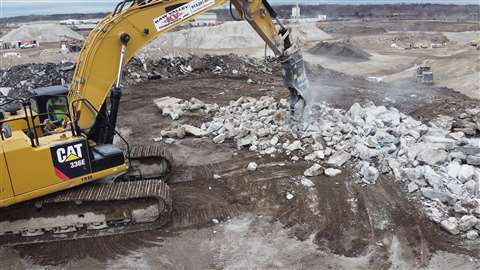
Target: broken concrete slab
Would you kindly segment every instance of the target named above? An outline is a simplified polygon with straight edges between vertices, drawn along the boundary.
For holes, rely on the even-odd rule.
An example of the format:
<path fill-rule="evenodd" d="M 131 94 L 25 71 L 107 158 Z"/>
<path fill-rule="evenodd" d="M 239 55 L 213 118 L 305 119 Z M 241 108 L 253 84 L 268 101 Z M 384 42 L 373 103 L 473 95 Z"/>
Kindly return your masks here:
<path fill-rule="evenodd" d="M 463 215 L 458 222 L 458 227 L 460 230 L 465 232 L 471 229 L 477 225 L 480 221 L 475 216 L 471 215 Z"/>
<path fill-rule="evenodd" d="M 361 166 L 360 173 L 362 176 L 362 180 L 364 183 L 371 184 L 375 184 L 380 174 L 377 168 L 376 168 L 372 166 L 367 162 L 363 162 L 363 165 Z"/>
<path fill-rule="evenodd" d="M 419 188 L 417 184 L 414 183 L 416 182 L 410 182 L 407 187 L 409 193 L 412 193 L 418 190 Z"/>
<path fill-rule="evenodd" d="M 370 148 L 362 144 L 358 144 L 356 145 L 355 146 L 355 151 L 360 159 L 365 160 L 370 160 L 377 157 L 379 155 L 379 151 Z"/>
<path fill-rule="evenodd" d="M 466 233 L 466 238 L 470 240 L 476 240 L 479 236 L 479 232 L 476 230 L 471 230 Z"/>
<path fill-rule="evenodd" d="M 474 167 L 470 165 L 462 165 L 460 170 L 458 173 L 458 179 L 463 183 L 468 182 L 466 181 L 472 180 L 475 174 L 475 167 Z"/>
<path fill-rule="evenodd" d="M 306 187 L 311 188 L 309 187 L 313 187 L 316 185 L 311 180 L 305 177 L 302 177 L 301 180 L 301 184 Z"/>
<path fill-rule="evenodd" d="M 249 135 L 244 137 L 237 141 L 237 146 L 239 147 L 248 146 L 253 144 L 257 142 L 257 138 L 256 135 L 252 134 Z"/>
<path fill-rule="evenodd" d="M 449 156 L 447 152 L 445 150 L 439 149 L 433 149 L 429 148 L 421 151 L 417 154 L 417 160 L 424 164 L 433 165 L 441 165 L 448 161 Z"/>
<path fill-rule="evenodd" d="M 326 169 L 325 170 L 325 175 L 332 177 L 334 177 L 342 173 L 342 171 L 338 169 L 332 168 L 328 168 Z"/>
<path fill-rule="evenodd" d="M 300 140 L 297 140 L 293 142 L 292 143 L 285 147 L 285 150 L 292 152 L 296 150 L 301 150 L 302 148 L 302 144 Z"/>
<path fill-rule="evenodd" d="M 11 87 L 0 87 L 0 94 L 4 96 L 8 96 L 8 95 L 12 89 Z"/>
<path fill-rule="evenodd" d="M 452 195 L 446 192 L 441 191 L 432 189 L 433 188 L 421 188 L 421 192 L 424 197 L 429 199 L 432 200 L 437 200 L 448 205 L 454 205 L 455 200 L 452 196 Z"/>
<path fill-rule="evenodd" d="M 334 154 L 328 159 L 327 164 L 338 167 L 340 167 L 346 163 L 347 161 L 351 159 L 351 154 L 342 150 L 338 151 Z M 327 155 L 326 151 L 325 150 L 325 155 Z"/>
<path fill-rule="evenodd" d="M 467 155 L 466 158 L 466 163 L 467 163 L 471 165 L 478 166 L 480 167 L 480 154 L 479 156 L 473 155 Z"/>
<path fill-rule="evenodd" d="M 182 126 L 187 134 L 190 134 L 194 136 L 199 137 L 206 136 L 208 134 L 207 131 L 201 129 L 193 126 L 191 125 L 184 124 Z"/>
<path fill-rule="evenodd" d="M 456 218 L 452 217 L 449 218 L 441 221 L 441 227 L 448 232 L 453 235 L 456 235 L 460 233 L 460 231 L 458 228 L 458 223 Z"/>
<path fill-rule="evenodd" d="M 312 161 L 318 159 L 324 159 L 325 157 L 324 151 L 322 150 L 317 150 L 306 156 L 303 158 L 307 161 Z"/>
<path fill-rule="evenodd" d="M 251 171 L 255 171 L 257 169 L 258 165 L 254 162 L 250 162 L 247 167 L 247 170 Z"/>
<path fill-rule="evenodd" d="M 306 170 L 305 171 L 303 175 L 312 177 L 320 175 L 323 173 L 323 169 L 321 165 L 317 164 L 315 164 L 311 166 L 311 167 Z"/>
<path fill-rule="evenodd" d="M 212 139 L 213 142 L 217 144 L 223 143 L 225 141 L 226 137 L 226 135 L 224 134 L 220 134 L 218 135 Z"/>

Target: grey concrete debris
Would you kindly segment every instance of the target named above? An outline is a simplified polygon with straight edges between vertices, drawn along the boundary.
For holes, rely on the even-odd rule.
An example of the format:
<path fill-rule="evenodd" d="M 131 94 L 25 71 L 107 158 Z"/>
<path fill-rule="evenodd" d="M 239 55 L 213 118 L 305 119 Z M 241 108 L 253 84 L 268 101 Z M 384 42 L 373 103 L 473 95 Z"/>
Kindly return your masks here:
<path fill-rule="evenodd" d="M 207 132 L 199 128 L 189 125 L 184 124 L 183 127 L 184 128 L 186 133 L 195 136 L 199 137 L 206 136 L 207 134 Z"/>
<path fill-rule="evenodd" d="M 452 217 L 449 218 L 441 221 L 441 227 L 448 232 L 453 235 L 456 235 L 460 233 L 460 231 L 458 228 L 458 223 L 456 218 Z"/>
<path fill-rule="evenodd" d="M 252 145 L 252 144 L 256 143 L 257 139 L 256 135 L 252 134 L 251 134 L 247 136 L 242 138 L 237 142 L 237 146 L 241 147 L 244 146 Z"/>
<path fill-rule="evenodd" d="M 342 171 L 338 169 L 332 168 L 328 168 L 326 169 L 325 170 L 325 175 L 332 177 L 334 177 L 342 173 Z"/>
<path fill-rule="evenodd" d="M 445 150 L 439 149 L 424 149 L 417 154 L 417 160 L 424 164 L 433 165 L 441 165 L 448 161 L 448 154 Z"/>
<path fill-rule="evenodd" d="M 472 180 L 475 174 L 475 169 L 473 166 L 469 165 L 463 165 L 462 164 L 461 169 L 458 174 L 458 179 L 463 183 L 468 182 L 466 181 Z"/>
<path fill-rule="evenodd" d="M 302 177 L 301 180 L 301 184 L 306 187 L 311 188 L 309 187 L 313 187 L 316 185 L 311 180 L 305 177 Z"/>
<path fill-rule="evenodd" d="M 477 230 L 471 230 L 466 233 L 466 238 L 470 240 L 476 240 L 479 236 L 479 234 Z"/>
<path fill-rule="evenodd" d="M 317 150 L 305 156 L 304 159 L 307 161 L 313 161 L 318 159 L 323 160 L 325 158 L 325 154 L 323 150 Z"/>
<path fill-rule="evenodd" d="M 0 94 L 4 96 L 8 96 L 10 92 L 13 89 L 10 87 L 0 87 Z"/>
<path fill-rule="evenodd" d="M 169 96 L 165 97 L 159 98 L 152 100 L 155 104 L 161 111 L 163 115 L 168 115 L 173 119 L 171 120 L 175 120 L 179 118 L 183 112 L 180 104 L 183 100 L 174 97 L 170 97 Z"/>
<path fill-rule="evenodd" d="M 289 103 L 284 99 L 277 101 L 270 97 L 253 98 L 249 97 L 242 97 L 226 106 L 213 108 L 211 121 L 204 123 L 197 134 L 210 137 L 217 144 L 231 139 L 239 148 L 244 147 L 260 155 L 283 156 L 290 162 L 304 161 L 308 164 L 303 175 L 311 177 L 324 173 L 329 176 L 337 175 L 348 161 L 357 169 L 355 182 L 363 184 L 375 184 L 382 174 L 392 174 L 397 181 L 405 182 L 406 190 L 410 193 L 418 194 L 420 199 L 425 203 L 428 217 L 436 223 L 444 223 L 443 227 L 453 231 L 458 230 L 458 222 L 464 215 L 473 215 L 480 219 L 480 201 L 475 207 L 463 202 L 473 201 L 479 194 L 480 168 L 480 130 L 472 136 L 472 125 L 464 122 L 474 122 L 473 117 L 469 114 L 459 122 L 453 117 L 441 116 L 428 123 L 423 123 L 392 108 L 367 103 L 364 107 L 356 102 L 347 112 L 333 108 L 323 103 L 314 104 L 303 126 L 298 126 L 293 129 L 288 115 Z M 195 100 L 175 102 L 171 102 L 180 105 L 183 113 L 193 107 L 201 112 L 211 106 Z M 448 220 L 449 215 L 457 221 L 452 229 L 452 220 Z M 329 167 L 324 171 L 322 165 Z"/>
<path fill-rule="evenodd" d="M 468 164 L 480 167 L 480 156 L 468 155 L 466 157 L 466 163 L 468 163 Z"/>
<path fill-rule="evenodd" d="M 351 154 L 342 150 L 338 151 L 329 158 L 327 162 L 330 165 L 337 166 L 335 167 L 340 167 L 346 163 L 351 158 Z M 325 152 L 325 156 L 327 154 L 326 150 Z"/>
<path fill-rule="evenodd" d="M 369 164 L 371 163 L 366 162 L 362 162 L 360 166 L 360 174 L 362 177 L 362 182 L 368 184 L 375 184 L 380 174 L 377 168 L 374 167 Z"/>
<path fill-rule="evenodd" d="M 258 165 L 254 162 L 250 162 L 247 167 L 248 170 L 251 171 L 255 171 L 257 169 Z"/>
<path fill-rule="evenodd" d="M 226 135 L 224 134 L 220 134 L 216 136 L 211 140 L 215 143 L 219 144 L 224 142 L 226 137 Z"/>
<path fill-rule="evenodd" d="M 311 177 L 321 175 L 323 173 L 323 169 L 321 165 L 317 164 L 314 164 L 309 168 L 306 170 L 305 170 L 304 174 L 305 176 L 309 176 Z"/>
<path fill-rule="evenodd" d="M 418 190 L 419 189 L 418 185 L 414 182 L 410 182 L 408 185 L 408 192 L 411 193 L 412 193 Z"/>
<path fill-rule="evenodd" d="M 471 229 L 475 226 L 480 222 L 475 216 L 469 215 L 465 215 L 461 217 L 461 218 L 458 222 L 458 227 L 460 230 L 465 232 Z"/>
<path fill-rule="evenodd" d="M 455 200 L 448 192 L 438 191 L 440 190 L 435 190 L 431 188 L 421 188 L 421 192 L 423 196 L 431 200 L 437 200 L 441 202 L 452 206 Z"/>
<path fill-rule="evenodd" d="M 294 152 L 293 151 L 302 149 L 302 145 L 301 141 L 297 140 L 293 142 L 285 147 L 285 151 L 286 150 L 290 152 Z"/>

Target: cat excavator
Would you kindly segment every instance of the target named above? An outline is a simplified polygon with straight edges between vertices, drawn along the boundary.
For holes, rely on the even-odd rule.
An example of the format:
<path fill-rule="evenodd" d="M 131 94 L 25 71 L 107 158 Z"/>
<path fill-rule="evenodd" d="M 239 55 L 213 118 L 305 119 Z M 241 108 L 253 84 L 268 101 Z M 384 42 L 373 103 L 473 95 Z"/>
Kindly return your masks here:
<path fill-rule="evenodd" d="M 226 0 L 125 0 L 117 4 L 114 11 L 98 23 L 86 40 L 78 58 L 70 87 L 57 86 L 35 89 L 28 98 L 4 98 L 0 109 L 0 245 L 15 245 L 83 238 L 155 229 L 161 227 L 169 221 L 172 208 L 172 198 L 170 190 L 161 174 L 146 175 L 135 171 L 133 163 L 145 159 L 168 159 L 164 150 L 157 145 L 131 145 L 115 130 L 121 95 L 121 83 L 124 65 L 141 49 L 160 35 L 173 29 L 203 13 L 225 4 Z M 307 83 L 302 55 L 290 34 L 290 30 L 282 25 L 271 5 L 265 0 L 230 0 L 230 10 L 235 10 L 237 19 L 246 20 L 265 42 L 281 63 L 285 85 L 290 90 L 290 102 L 292 111 L 304 106 Z M 123 142 L 121 147 L 113 143 L 115 135 Z M 169 165 L 153 164 L 166 170 Z"/>

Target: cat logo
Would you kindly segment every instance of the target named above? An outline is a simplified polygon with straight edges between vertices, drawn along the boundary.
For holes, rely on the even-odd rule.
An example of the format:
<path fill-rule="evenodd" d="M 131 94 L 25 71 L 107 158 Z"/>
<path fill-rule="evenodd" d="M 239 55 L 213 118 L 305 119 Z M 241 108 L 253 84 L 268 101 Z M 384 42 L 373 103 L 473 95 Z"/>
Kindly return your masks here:
<path fill-rule="evenodd" d="M 59 148 L 56 150 L 56 154 L 58 162 L 61 163 L 70 162 L 78 160 L 83 158 L 82 151 L 82 143 L 78 143 L 80 144 L 71 145 L 64 147 Z"/>
<path fill-rule="evenodd" d="M 68 144 L 58 145 L 51 148 L 51 154 L 54 167 L 54 173 L 60 180 L 65 181 L 82 176 L 84 176 L 91 173 L 91 169 L 86 141 L 77 141 Z"/>

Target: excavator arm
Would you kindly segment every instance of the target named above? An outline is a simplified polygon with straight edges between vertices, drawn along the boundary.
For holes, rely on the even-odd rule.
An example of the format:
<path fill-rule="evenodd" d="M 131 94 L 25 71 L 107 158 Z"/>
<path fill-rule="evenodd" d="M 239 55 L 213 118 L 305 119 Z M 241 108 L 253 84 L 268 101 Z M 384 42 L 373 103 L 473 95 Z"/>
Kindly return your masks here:
<path fill-rule="evenodd" d="M 106 110 L 105 101 L 110 93 L 111 105 L 109 117 L 110 130 L 115 125 L 116 113 L 118 109 L 118 101 L 121 95 L 120 88 L 123 67 L 138 51 L 160 35 L 171 30 L 201 14 L 224 4 L 227 0 L 125 0 L 117 5 L 113 13 L 102 20 L 87 38 L 81 52 L 69 91 L 68 95 L 70 110 L 74 115 L 77 128 L 87 134 L 93 131 L 100 112 Z M 290 91 L 292 108 L 301 98 L 306 87 L 306 79 L 303 64 L 303 60 L 297 48 L 290 38 L 290 30 L 283 27 L 277 19 L 275 12 L 266 0 L 230 0 L 237 11 L 239 17 L 247 21 L 266 43 L 282 63 L 285 82 Z M 105 142 L 111 141 L 114 134 L 110 131 Z M 279 25 L 279 30 L 274 23 L 275 19 Z"/>

